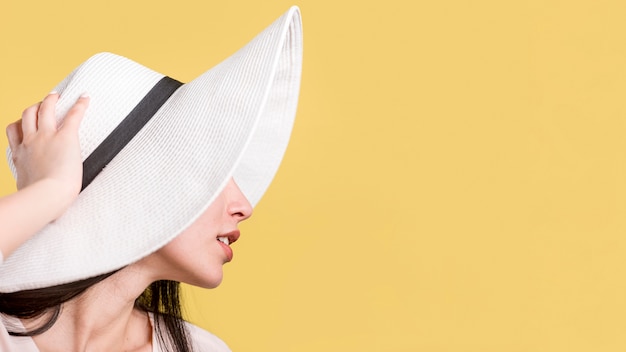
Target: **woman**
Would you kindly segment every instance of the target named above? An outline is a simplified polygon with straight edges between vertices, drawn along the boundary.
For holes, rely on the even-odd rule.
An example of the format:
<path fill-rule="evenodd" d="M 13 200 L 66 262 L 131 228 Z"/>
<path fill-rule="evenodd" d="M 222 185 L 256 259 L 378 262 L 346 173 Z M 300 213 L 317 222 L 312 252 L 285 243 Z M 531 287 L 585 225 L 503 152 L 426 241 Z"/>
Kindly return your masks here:
<path fill-rule="evenodd" d="M 184 85 L 125 58 L 106 53 L 94 56 L 74 70 L 42 103 L 26 110 L 21 120 L 7 129 L 19 192 L 0 200 L 0 217 L 16 217 L 3 229 L 0 244 L 5 260 L 0 267 L 0 351 L 228 351 L 222 340 L 181 320 L 178 281 L 210 289 L 221 284 L 222 266 L 233 258 L 230 244 L 239 238 L 238 223 L 248 218 L 273 177 L 287 145 L 296 108 L 301 68 L 301 30 L 299 10 L 295 6 L 229 59 Z M 36 198 L 44 198 L 47 204 L 37 205 Z M 32 213 L 32 220 L 24 219 L 24 212 Z M 55 219 L 38 232 L 37 227 Z"/>

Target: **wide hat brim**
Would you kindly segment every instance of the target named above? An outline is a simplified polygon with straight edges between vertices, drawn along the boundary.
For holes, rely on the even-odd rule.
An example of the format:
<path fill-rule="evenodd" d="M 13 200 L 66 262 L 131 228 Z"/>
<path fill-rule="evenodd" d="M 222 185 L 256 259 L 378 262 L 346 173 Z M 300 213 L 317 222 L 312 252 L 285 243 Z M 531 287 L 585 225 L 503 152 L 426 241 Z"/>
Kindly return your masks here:
<path fill-rule="evenodd" d="M 12 292 L 47 287 L 71 282 L 117 270 L 154 252 L 176 237 L 202 214 L 232 177 L 254 207 L 269 185 L 282 159 L 293 126 L 299 91 L 302 56 L 302 37 L 300 13 L 297 7 L 292 8 L 236 53 L 192 81 L 181 86 L 81 194 L 64 215 L 43 229 L 8 257 L 0 267 L 0 292 Z M 80 128 L 80 137 L 83 160 L 92 152 L 163 76 L 128 59 L 104 52 L 92 57 L 71 73 L 55 90 L 62 94 L 57 106 L 57 116 L 63 116 L 83 92 L 89 92 L 91 99 L 90 106 Z"/>

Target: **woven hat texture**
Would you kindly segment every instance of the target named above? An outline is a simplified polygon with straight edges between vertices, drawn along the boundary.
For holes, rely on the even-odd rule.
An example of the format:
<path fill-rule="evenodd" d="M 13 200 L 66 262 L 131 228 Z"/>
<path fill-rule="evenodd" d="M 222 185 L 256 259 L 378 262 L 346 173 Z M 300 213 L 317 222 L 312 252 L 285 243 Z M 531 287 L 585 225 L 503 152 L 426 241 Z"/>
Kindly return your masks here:
<path fill-rule="evenodd" d="M 7 258 L 0 268 L 0 293 L 54 286 L 110 272 L 143 258 L 166 244 L 198 218 L 232 177 L 254 207 L 269 185 L 278 168 L 287 145 L 295 116 L 301 75 L 302 49 L 301 19 L 298 7 L 293 7 L 233 55 L 177 90 L 148 122 L 80 195 L 63 216 L 43 229 Z M 90 92 L 90 105 L 79 131 L 83 161 L 94 150 L 164 76 L 124 57 L 102 52 L 92 57 L 77 68 L 54 89 L 60 93 L 56 116 L 63 116 L 83 92 Z"/>

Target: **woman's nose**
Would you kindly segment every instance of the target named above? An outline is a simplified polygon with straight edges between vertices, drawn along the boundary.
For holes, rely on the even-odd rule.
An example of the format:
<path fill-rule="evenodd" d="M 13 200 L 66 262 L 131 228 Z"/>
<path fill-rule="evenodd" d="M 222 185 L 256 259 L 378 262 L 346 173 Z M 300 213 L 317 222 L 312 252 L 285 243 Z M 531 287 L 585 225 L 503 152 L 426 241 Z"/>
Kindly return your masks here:
<path fill-rule="evenodd" d="M 238 217 L 238 221 L 242 221 L 248 218 L 252 215 L 253 210 L 252 206 L 248 200 L 234 180 L 235 179 L 231 178 L 226 186 L 224 191 L 226 192 L 228 201 L 228 211 L 230 215 Z"/>

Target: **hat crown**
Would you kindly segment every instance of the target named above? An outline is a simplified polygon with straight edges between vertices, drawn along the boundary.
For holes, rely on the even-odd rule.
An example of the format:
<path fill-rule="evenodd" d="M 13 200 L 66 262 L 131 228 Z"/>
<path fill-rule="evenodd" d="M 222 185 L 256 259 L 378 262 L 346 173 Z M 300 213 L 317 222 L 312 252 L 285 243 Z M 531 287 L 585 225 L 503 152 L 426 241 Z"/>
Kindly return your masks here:
<path fill-rule="evenodd" d="M 61 117 L 65 116 L 79 96 L 87 91 L 92 97 L 89 107 L 79 129 L 79 134 L 82 157 L 84 161 L 120 123 L 164 75 L 154 71 L 130 59 L 112 53 L 102 52 L 91 57 L 79 66 L 53 89 L 61 94 L 56 107 L 57 116 Z"/>

